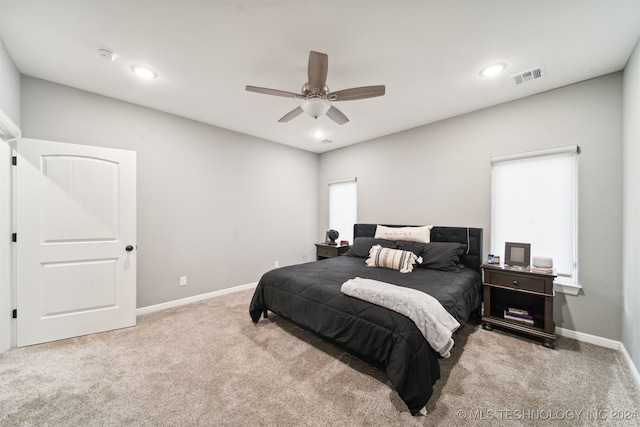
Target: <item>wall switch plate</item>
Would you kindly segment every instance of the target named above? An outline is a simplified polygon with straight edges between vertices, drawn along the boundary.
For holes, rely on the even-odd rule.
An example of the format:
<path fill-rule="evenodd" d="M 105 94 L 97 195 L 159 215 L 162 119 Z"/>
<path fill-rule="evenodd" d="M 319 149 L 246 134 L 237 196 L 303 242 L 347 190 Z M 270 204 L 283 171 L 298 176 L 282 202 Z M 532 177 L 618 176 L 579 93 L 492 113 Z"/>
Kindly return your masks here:
<path fill-rule="evenodd" d="M 279 261 L 276 260 L 274 263 L 274 267 L 277 268 L 279 268 Z"/>
<path fill-rule="evenodd" d="M 186 276 L 182 276 L 180 277 L 180 281 L 179 285 L 182 286 L 186 286 L 187 284 L 187 278 Z"/>

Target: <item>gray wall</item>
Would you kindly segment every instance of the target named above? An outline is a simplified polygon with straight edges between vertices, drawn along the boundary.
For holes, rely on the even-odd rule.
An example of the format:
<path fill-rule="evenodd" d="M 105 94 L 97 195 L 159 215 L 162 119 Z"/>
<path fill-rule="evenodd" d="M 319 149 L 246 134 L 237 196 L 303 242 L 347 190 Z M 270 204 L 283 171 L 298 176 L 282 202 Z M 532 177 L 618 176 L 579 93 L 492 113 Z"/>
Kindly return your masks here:
<path fill-rule="evenodd" d="M 633 361 L 637 369 L 640 369 L 640 336 L 637 325 L 640 325 L 640 167 L 640 93 L 640 41 L 639 41 L 624 71 L 623 88 L 624 111 L 623 126 L 624 142 L 623 146 L 624 162 L 624 225 L 623 292 L 624 308 L 622 322 L 622 342 Z"/>
<path fill-rule="evenodd" d="M 622 73 L 616 73 L 534 96 L 323 154 L 320 159 L 320 230 L 327 230 L 327 181 L 355 175 L 358 180 L 358 222 L 452 225 L 484 227 L 485 254 L 490 250 L 490 213 L 491 157 L 540 149 L 576 144 L 583 149 L 579 159 L 579 282 L 584 288 L 578 296 L 556 294 L 554 318 L 557 326 L 615 340 L 621 340 L 622 284 L 621 244 L 622 234 Z M 499 248 L 493 248 L 493 253 L 502 253 Z"/>
<path fill-rule="evenodd" d="M 318 194 L 317 190 L 318 155 L 64 86 L 24 76 L 22 80 L 22 128 L 24 137 L 133 150 L 137 152 L 138 166 L 138 308 L 255 282 L 279 260 L 281 266 L 313 260 L 317 230 Z M 180 276 L 188 276 L 188 286 L 178 286 Z"/>
<path fill-rule="evenodd" d="M 6 115 L 19 127 L 21 123 L 20 106 L 20 74 L 7 51 L 3 41 L 0 37 L 0 110 Z"/>

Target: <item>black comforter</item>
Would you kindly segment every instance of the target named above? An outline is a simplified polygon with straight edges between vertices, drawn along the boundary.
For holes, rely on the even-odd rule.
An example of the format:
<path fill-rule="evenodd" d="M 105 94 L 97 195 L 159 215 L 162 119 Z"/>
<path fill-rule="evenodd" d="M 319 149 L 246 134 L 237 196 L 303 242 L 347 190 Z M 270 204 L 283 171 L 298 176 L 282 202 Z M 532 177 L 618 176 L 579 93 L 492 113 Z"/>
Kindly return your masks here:
<path fill-rule="evenodd" d="M 436 298 L 462 326 L 466 323 L 471 313 L 479 307 L 481 282 L 478 274 L 473 270 L 464 268 L 457 272 L 448 272 L 419 268 L 410 273 L 403 274 L 391 269 L 366 267 L 364 259 L 345 256 L 341 256 L 320 261 L 286 267 L 267 272 L 260 280 L 250 306 L 250 314 L 253 321 L 257 323 L 264 311 L 269 310 L 307 329 L 333 341 L 364 358 L 381 364 L 400 396 L 414 415 L 424 407 L 434 391 L 432 386 L 440 377 L 438 355 L 429 345 L 415 325 L 409 318 L 379 306 L 341 294 L 340 287 L 346 280 L 356 277 L 368 278 L 421 290 Z"/>

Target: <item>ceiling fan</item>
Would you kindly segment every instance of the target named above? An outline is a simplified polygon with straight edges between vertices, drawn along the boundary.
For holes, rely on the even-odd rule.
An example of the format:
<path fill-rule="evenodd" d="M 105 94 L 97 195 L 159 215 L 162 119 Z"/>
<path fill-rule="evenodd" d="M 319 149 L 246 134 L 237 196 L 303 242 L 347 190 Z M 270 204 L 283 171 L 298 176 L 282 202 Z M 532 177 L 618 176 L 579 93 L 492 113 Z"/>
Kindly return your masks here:
<path fill-rule="evenodd" d="M 330 102 L 364 99 L 385 95 L 385 85 L 360 87 L 331 92 L 326 84 L 328 68 L 328 56 L 322 53 L 311 51 L 309 56 L 308 69 L 308 82 L 304 84 L 300 93 L 296 93 L 253 86 L 246 86 L 247 91 L 270 95 L 301 99 L 303 99 L 302 105 L 297 107 L 282 117 L 278 122 L 287 122 L 304 112 L 317 119 L 324 114 L 335 122 L 341 125 L 346 123 L 350 120 Z"/>

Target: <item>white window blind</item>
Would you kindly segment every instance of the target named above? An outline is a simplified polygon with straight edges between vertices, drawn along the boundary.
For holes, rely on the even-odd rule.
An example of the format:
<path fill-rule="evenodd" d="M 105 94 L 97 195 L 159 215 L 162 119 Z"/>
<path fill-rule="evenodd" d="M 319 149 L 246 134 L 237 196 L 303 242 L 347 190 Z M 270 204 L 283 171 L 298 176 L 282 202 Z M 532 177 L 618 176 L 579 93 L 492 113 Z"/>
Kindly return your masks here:
<path fill-rule="evenodd" d="M 531 243 L 531 256 L 542 256 L 551 257 L 558 276 L 555 281 L 577 285 L 577 156 L 579 152 L 578 145 L 554 149 L 492 158 L 492 202 L 491 225 L 491 252 L 504 257 L 505 242 Z"/>
<path fill-rule="evenodd" d="M 356 178 L 343 179 L 345 180 L 333 181 L 329 183 L 329 227 L 338 231 L 340 236 L 338 240 L 347 240 L 351 245 L 353 242 L 353 227 L 357 220 L 357 182 Z"/>

